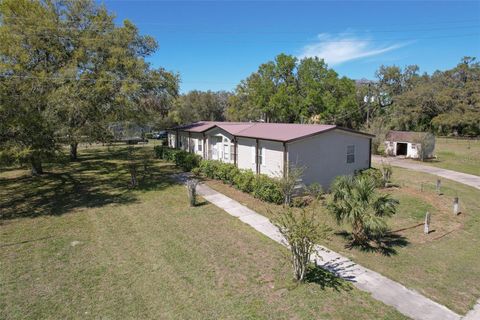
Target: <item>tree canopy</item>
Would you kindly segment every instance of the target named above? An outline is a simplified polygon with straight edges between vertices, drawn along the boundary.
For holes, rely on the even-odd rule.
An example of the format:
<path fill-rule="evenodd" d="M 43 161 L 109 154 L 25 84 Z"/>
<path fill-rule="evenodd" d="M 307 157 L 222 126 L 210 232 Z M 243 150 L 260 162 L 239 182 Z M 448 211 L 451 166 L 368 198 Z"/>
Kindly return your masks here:
<path fill-rule="evenodd" d="M 235 94 L 230 100 L 230 105 L 227 111 L 227 118 L 231 120 L 262 120 L 268 122 L 312 122 L 317 123 L 321 122 L 336 123 L 351 126 L 358 120 L 355 93 L 355 82 L 345 77 L 340 78 L 336 72 L 328 67 L 322 59 L 312 58 L 298 59 L 290 55 L 280 54 L 274 60 L 261 65 L 258 70 L 240 83 L 235 90 Z"/>
<path fill-rule="evenodd" d="M 76 147 L 80 141 L 99 141 L 106 134 L 108 123 L 117 120 L 146 118 L 149 111 L 155 111 L 158 104 L 147 103 L 148 99 L 157 99 L 165 103 L 178 92 L 178 76 L 161 69 L 153 70 L 144 58 L 156 51 L 157 43 L 152 37 L 140 35 L 138 29 L 126 19 L 120 27 L 114 24 L 114 16 L 91 0 L 40 1 L 16 0 L 5 0 L 0 3 L 0 117 L 3 121 L 0 127 L 0 145 L 2 149 L 2 159 L 10 161 L 15 160 L 30 162 L 34 173 L 42 171 L 41 162 L 55 154 L 60 142 L 71 144 L 72 149 L 71 156 L 76 159 Z"/>

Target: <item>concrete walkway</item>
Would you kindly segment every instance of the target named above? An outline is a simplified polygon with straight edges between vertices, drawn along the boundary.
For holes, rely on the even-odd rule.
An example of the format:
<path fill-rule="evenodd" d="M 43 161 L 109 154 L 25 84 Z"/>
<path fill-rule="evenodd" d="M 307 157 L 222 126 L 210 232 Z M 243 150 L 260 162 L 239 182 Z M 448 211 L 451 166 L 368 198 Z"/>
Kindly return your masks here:
<path fill-rule="evenodd" d="M 466 320 L 479 320 L 480 318 L 480 298 L 477 302 L 477 303 L 471 311 L 469 311 L 463 319 Z"/>
<path fill-rule="evenodd" d="M 427 298 L 415 291 L 408 289 L 402 285 L 383 276 L 378 273 L 363 267 L 340 255 L 322 246 L 317 246 L 316 254 L 312 256 L 312 260 L 316 261 L 318 265 L 330 271 L 336 275 L 348 281 L 361 290 L 371 293 L 372 297 L 386 304 L 394 307 L 401 313 L 411 318 L 421 320 L 440 320 L 461 319 L 460 316 L 447 308 Z M 242 205 L 236 201 L 218 192 L 201 183 L 197 188 L 198 194 L 216 206 L 224 210 L 231 215 L 238 218 L 242 221 L 261 233 L 282 245 L 286 245 L 286 242 L 276 227 L 271 223 L 269 219 Z M 186 176 L 181 176 L 177 179 L 184 180 Z"/>
<path fill-rule="evenodd" d="M 379 156 L 372 156 L 372 161 L 375 163 L 380 163 L 383 161 L 389 163 L 394 166 L 400 167 L 416 171 L 432 174 L 467 185 L 475 188 L 480 189 L 480 176 L 473 175 L 450 170 L 435 167 L 413 162 L 407 160 L 394 158 L 391 157 L 387 158 Z"/>

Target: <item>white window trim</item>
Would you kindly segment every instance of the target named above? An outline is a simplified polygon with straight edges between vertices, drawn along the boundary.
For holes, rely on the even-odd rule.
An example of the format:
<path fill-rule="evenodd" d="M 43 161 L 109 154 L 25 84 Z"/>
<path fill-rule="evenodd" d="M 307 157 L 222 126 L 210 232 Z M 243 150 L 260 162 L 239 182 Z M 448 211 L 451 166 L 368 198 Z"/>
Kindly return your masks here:
<path fill-rule="evenodd" d="M 346 163 L 348 164 L 352 164 L 355 163 L 355 145 L 347 145 L 346 159 Z M 349 160 L 349 156 L 351 156 L 353 157 L 353 161 L 350 162 Z M 352 148 L 353 152 L 349 152 L 349 149 Z"/>

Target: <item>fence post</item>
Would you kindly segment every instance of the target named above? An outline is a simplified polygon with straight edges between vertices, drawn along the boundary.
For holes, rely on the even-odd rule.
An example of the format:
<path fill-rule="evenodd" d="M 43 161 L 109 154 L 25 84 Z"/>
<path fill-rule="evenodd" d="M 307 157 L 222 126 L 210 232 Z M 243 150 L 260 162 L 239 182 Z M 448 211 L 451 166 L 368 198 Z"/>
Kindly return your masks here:
<path fill-rule="evenodd" d="M 439 196 L 441 193 L 441 180 L 439 179 L 437 179 L 436 186 L 436 191 Z"/>
<path fill-rule="evenodd" d="M 430 218 L 430 213 L 428 212 L 426 212 L 424 226 L 424 234 L 429 234 Z"/>

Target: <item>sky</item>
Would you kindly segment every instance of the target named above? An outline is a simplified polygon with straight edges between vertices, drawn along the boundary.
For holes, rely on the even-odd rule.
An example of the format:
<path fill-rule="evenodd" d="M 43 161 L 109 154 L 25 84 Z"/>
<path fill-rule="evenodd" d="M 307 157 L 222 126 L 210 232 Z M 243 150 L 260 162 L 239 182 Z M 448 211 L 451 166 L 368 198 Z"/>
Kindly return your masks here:
<path fill-rule="evenodd" d="M 374 79 L 376 70 L 382 65 L 397 65 L 403 67 L 410 64 L 417 64 L 422 72 L 430 73 L 436 70 L 444 70 L 454 67 L 464 55 L 480 58 L 480 1 L 304 1 L 184 1 L 138 0 L 98 0 L 116 15 L 119 25 L 126 18 L 137 25 L 141 34 L 153 36 L 158 42 L 159 47 L 156 53 L 147 59 L 155 67 L 161 67 L 180 74 L 182 92 L 193 90 L 234 90 L 238 83 L 257 70 L 259 65 L 272 60 L 280 53 L 290 54 L 299 58 L 315 56 L 322 58 L 341 75 L 356 79 Z"/>

